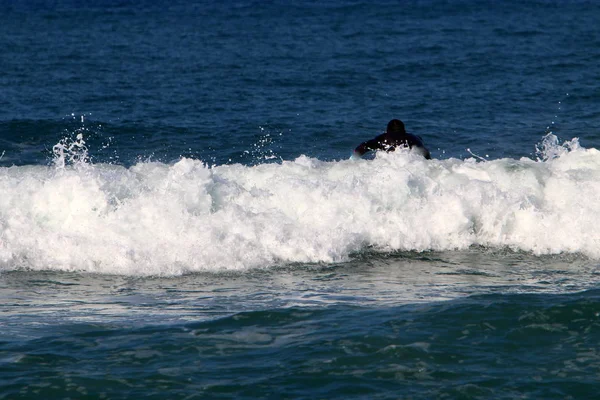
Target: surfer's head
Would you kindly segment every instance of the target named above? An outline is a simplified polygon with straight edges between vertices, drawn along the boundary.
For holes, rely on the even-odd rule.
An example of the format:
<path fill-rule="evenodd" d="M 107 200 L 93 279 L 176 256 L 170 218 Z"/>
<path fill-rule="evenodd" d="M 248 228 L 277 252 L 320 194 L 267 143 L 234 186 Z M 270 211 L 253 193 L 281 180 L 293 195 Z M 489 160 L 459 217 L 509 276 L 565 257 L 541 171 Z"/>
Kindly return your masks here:
<path fill-rule="evenodd" d="M 387 133 L 405 133 L 405 127 L 403 122 L 397 119 L 393 119 L 388 123 L 387 128 Z"/>

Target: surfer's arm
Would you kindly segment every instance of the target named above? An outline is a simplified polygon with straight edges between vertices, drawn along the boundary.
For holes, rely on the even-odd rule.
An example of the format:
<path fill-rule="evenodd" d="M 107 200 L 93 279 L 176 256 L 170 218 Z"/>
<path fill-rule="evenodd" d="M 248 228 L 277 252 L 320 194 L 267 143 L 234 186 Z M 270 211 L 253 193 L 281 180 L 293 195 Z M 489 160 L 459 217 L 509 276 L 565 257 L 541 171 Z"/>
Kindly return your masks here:
<path fill-rule="evenodd" d="M 370 151 L 377 150 L 383 150 L 387 147 L 384 146 L 383 135 L 382 135 L 362 143 L 354 149 L 354 154 L 361 157 L 366 153 Z"/>
<path fill-rule="evenodd" d="M 425 159 L 430 160 L 431 156 L 429 150 L 425 147 L 423 143 L 423 139 L 419 136 L 413 135 L 411 134 L 407 134 L 408 138 L 409 147 L 413 148 L 417 148 L 419 152 L 423 155 Z"/>

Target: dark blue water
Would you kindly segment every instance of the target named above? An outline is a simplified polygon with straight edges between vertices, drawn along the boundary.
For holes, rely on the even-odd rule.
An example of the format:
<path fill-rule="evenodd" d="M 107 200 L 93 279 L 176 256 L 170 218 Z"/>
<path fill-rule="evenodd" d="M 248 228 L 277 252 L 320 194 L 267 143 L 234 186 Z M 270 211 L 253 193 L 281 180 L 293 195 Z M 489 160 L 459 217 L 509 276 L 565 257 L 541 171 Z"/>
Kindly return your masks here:
<path fill-rule="evenodd" d="M 4 1 L 0 6 L 0 398 L 162 398 L 517 399 L 594 399 L 600 390 L 600 301 L 600 230 L 597 226 L 600 164 L 600 7 L 590 1 L 382 1 L 268 2 L 102 1 Z M 409 131 L 422 136 L 434 159 L 429 163 L 411 154 L 378 155 L 375 160 L 347 161 L 355 145 L 382 132 L 391 118 L 401 118 Z"/>
<path fill-rule="evenodd" d="M 568 2 L 541 1 L 492 3 L 423 1 L 407 2 L 307 2 L 297 6 L 282 2 L 215 3 L 98 1 L 85 6 L 66 1 L 26 5 L 13 1 L 2 7 L 0 120 L 4 145 L 18 154 L 4 154 L 3 165 L 45 162 L 44 150 L 85 116 L 85 125 L 94 135 L 95 158 L 103 161 L 118 156 L 124 164 L 143 156 L 165 159 L 189 155 L 222 163 L 231 158 L 235 161 L 253 162 L 243 154 L 266 133 L 270 133 L 276 153 L 287 160 L 302 154 L 328 159 L 345 158 L 358 141 L 383 130 L 391 117 L 403 119 L 409 129 L 425 137 L 436 157 L 466 156 L 465 147 L 489 157 L 527 157 L 548 127 L 565 139 L 580 136 L 587 147 L 598 145 L 598 53 L 597 6 L 592 2 Z M 99 145 L 111 139 L 111 151 L 99 152 Z"/>

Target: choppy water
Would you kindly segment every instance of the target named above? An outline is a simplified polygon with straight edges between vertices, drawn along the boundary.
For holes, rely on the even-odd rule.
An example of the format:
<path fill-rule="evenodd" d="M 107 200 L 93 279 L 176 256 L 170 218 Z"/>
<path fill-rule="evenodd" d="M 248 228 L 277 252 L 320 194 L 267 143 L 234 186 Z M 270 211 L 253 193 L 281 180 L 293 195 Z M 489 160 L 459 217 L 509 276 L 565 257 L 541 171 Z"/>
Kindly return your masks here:
<path fill-rule="evenodd" d="M 432 399 L 595 398 L 600 388 L 599 327 L 600 231 L 597 224 L 600 172 L 600 106 L 600 9 L 592 2 L 527 1 L 494 3 L 425 1 L 403 2 L 259 2 L 215 3 L 99 1 L 87 3 L 42 1 L 34 3 L 6 2 L 0 5 L 0 291 L 0 398 L 401 398 Z M 363 160 L 348 160 L 354 146 L 382 131 L 390 118 L 401 118 L 411 132 L 423 137 L 435 160 L 427 161 L 409 152 L 382 154 Z"/>

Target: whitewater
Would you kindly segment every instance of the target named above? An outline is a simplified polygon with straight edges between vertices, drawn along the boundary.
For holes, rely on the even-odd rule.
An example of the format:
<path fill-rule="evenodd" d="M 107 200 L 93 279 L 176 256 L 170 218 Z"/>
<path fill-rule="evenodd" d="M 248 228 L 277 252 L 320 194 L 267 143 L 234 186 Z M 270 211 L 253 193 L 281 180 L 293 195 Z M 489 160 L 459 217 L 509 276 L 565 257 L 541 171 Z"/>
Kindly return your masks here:
<path fill-rule="evenodd" d="M 486 160 L 482 158 L 427 160 L 408 151 L 378 153 L 373 160 L 322 161 L 304 156 L 292 160 L 247 166 L 241 164 L 209 165 L 200 160 L 182 158 L 172 163 L 142 161 L 130 167 L 91 163 L 82 135 L 55 145 L 53 165 L 0 167 L 0 268 L 5 271 L 19 269 L 84 271 L 104 274 L 173 276 L 199 271 L 245 270 L 297 263 L 333 263 L 347 261 L 364 250 L 379 252 L 459 250 L 479 246 L 543 254 L 577 253 L 592 258 L 600 258 L 600 228 L 597 222 L 600 207 L 600 151 L 582 148 L 576 139 L 560 144 L 555 135 L 547 135 L 539 146 L 537 158 Z"/>

